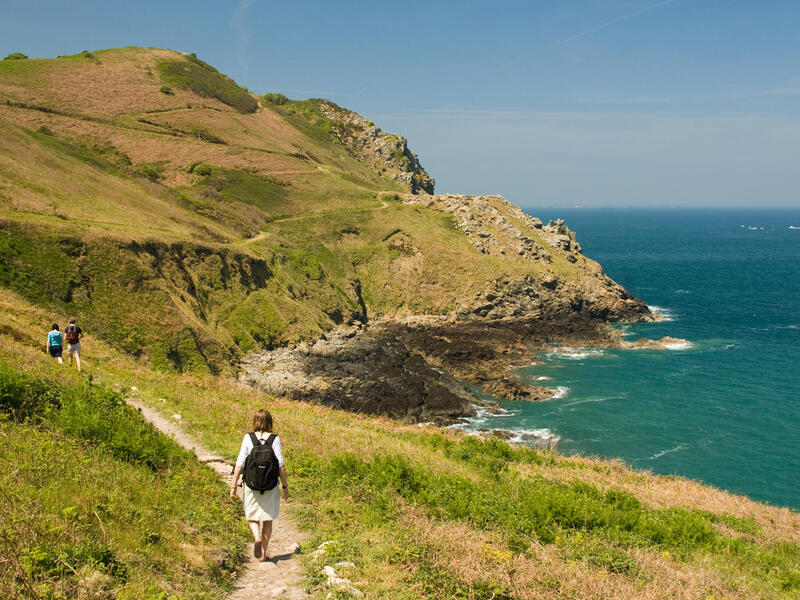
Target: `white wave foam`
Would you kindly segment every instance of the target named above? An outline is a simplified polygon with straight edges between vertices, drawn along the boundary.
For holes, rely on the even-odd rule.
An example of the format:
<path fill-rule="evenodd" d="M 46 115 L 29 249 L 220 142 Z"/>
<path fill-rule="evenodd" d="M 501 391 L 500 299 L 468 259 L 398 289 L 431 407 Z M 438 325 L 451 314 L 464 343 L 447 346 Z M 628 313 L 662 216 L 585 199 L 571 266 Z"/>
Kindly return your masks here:
<path fill-rule="evenodd" d="M 511 429 L 512 436 L 508 441 L 513 443 L 540 446 L 556 443 L 561 439 L 558 435 L 553 433 L 549 428 L 541 428 L 539 429 Z"/>
<path fill-rule="evenodd" d="M 491 413 L 487 408 L 483 406 L 477 405 L 473 405 L 476 411 L 476 418 L 483 419 L 487 417 L 506 417 L 511 415 L 511 413 L 505 409 L 501 408 L 493 408 Z"/>
<path fill-rule="evenodd" d="M 549 399 L 560 399 L 566 397 L 569 391 L 569 388 L 565 386 L 558 386 L 555 391 L 554 395 Z"/>
<path fill-rule="evenodd" d="M 563 408 L 582 404 L 587 403 L 596 403 L 603 402 L 614 397 L 601 397 L 599 398 L 590 398 L 581 400 L 577 400 L 563 405 Z"/>
<path fill-rule="evenodd" d="M 683 342 L 679 342 L 667 344 L 664 345 L 664 348 L 668 350 L 682 350 L 692 348 L 693 344 L 690 342 L 687 341 Z"/>
<path fill-rule="evenodd" d="M 655 460 L 667 454 L 684 450 L 689 447 L 685 444 L 680 444 L 672 448 L 663 450 L 658 452 L 649 458 L 649 460 Z"/>
<path fill-rule="evenodd" d="M 543 381 L 550 380 L 553 378 L 546 376 L 537 376 L 533 378 L 533 380 L 538 381 Z"/>
<path fill-rule="evenodd" d="M 683 294 L 691 294 L 692 292 L 691 290 L 678 289 L 674 292 L 676 293 Z"/>
<path fill-rule="evenodd" d="M 674 321 L 674 314 L 671 309 L 654 305 L 648 305 L 648 308 L 651 312 L 660 314 L 663 318 L 664 321 Z"/>
<path fill-rule="evenodd" d="M 605 354 L 605 351 L 601 349 L 589 348 L 581 348 L 561 347 L 552 352 L 548 353 L 548 357 L 555 358 L 560 358 L 568 360 L 579 360 L 595 356 L 601 356 Z"/>

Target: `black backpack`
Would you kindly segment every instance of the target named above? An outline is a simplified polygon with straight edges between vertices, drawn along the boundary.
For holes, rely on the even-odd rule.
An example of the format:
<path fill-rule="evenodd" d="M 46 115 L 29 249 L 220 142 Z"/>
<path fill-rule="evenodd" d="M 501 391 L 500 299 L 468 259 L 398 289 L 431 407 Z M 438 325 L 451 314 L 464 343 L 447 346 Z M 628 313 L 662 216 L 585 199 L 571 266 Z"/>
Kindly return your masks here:
<path fill-rule="evenodd" d="M 272 433 L 264 440 L 259 440 L 254 433 L 248 433 L 254 447 L 245 460 L 243 482 L 252 490 L 262 492 L 270 490 L 277 486 L 279 475 L 279 469 L 278 460 L 272 448 L 272 444 L 276 436 Z"/>

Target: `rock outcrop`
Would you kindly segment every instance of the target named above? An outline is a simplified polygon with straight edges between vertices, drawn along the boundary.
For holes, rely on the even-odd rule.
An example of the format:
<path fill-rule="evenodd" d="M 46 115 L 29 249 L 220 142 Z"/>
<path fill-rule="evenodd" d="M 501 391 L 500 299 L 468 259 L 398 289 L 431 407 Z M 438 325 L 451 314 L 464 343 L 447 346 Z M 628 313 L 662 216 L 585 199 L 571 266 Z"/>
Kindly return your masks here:
<path fill-rule="evenodd" d="M 620 347 L 626 349 L 672 350 L 687 349 L 693 346 L 688 340 L 666 336 L 658 340 L 654 340 L 646 338 L 641 338 L 633 342 L 622 341 Z"/>
<path fill-rule="evenodd" d="M 567 228 L 563 220 L 551 221 L 545 226 L 540 219 L 528 215 L 518 207 L 511 204 L 500 196 L 473 196 L 450 194 L 433 195 L 406 195 L 403 201 L 408 204 L 417 204 L 436 209 L 453 215 L 457 226 L 481 253 L 501 257 L 517 262 L 552 261 L 551 252 L 556 251 L 561 253 L 571 262 L 576 262 L 581 250 L 574 233 Z"/>
<path fill-rule="evenodd" d="M 417 353 L 412 352 L 400 339 L 383 330 L 354 327 L 335 329 L 312 345 L 302 344 L 292 349 L 286 348 L 249 356 L 241 364 L 243 372 L 239 379 L 272 395 L 315 402 L 356 412 L 384 415 L 413 422 L 446 421 L 475 414 L 473 404 L 481 402 L 450 376 L 434 369 Z"/>
<path fill-rule="evenodd" d="M 551 398 L 557 392 L 546 387 L 526 384 L 517 377 L 509 376 L 490 383 L 484 384 L 481 389 L 485 393 L 504 399 L 518 401 L 539 401 Z"/>
<path fill-rule="evenodd" d="M 435 180 L 423 169 L 416 154 L 409 149 L 407 139 L 399 135 L 384 132 L 371 121 L 354 112 L 347 110 L 329 101 L 319 100 L 319 107 L 332 122 L 331 131 L 338 141 L 347 148 L 353 156 L 376 167 L 380 171 L 408 186 L 412 194 L 423 193 L 432 194 L 434 190 Z"/>

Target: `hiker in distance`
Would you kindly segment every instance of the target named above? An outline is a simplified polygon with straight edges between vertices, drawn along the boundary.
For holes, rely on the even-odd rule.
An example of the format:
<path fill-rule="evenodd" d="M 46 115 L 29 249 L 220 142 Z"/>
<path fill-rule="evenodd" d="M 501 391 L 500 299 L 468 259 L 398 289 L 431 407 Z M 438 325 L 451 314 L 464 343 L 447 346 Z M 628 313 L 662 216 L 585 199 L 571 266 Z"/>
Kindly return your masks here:
<path fill-rule="evenodd" d="M 268 410 L 260 409 L 253 416 L 252 431 L 244 435 L 234 471 L 230 489 L 230 497 L 235 498 L 240 475 L 244 474 L 243 500 L 245 516 L 254 537 L 254 556 L 262 562 L 269 560 L 267 549 L 272 533 L 272 521 L 278 517 L 281 488 L 284 500 L 288 500 L 289 494 L 280 438 L 272 433 L 273 419 Z M 280 478 L 281 487 L 277 486 Z"/>
<path fill-rule="evenodd" d="M 62 356 L 63 348 L 63 338 L 62 334 L 59 330 L 59 326 L 57 323 L 53 323 L 52 328 L 47 337 L 47 350 L 52 357 L 56 359 L 59 364 L 63 364 Z"/>
<path fill-rule="evenodd" d="M 80 341 L 83 337 L 82 329 L 76 325 L 76 318 L 71 318 L 68 325 L 65 329 L 64 333 L 67 343 L 67 353 L 70 365 L 71 365 L 74 358 L 79 373 L 81 370 L 81 364 L 80 360 L 81 346 Z"/>

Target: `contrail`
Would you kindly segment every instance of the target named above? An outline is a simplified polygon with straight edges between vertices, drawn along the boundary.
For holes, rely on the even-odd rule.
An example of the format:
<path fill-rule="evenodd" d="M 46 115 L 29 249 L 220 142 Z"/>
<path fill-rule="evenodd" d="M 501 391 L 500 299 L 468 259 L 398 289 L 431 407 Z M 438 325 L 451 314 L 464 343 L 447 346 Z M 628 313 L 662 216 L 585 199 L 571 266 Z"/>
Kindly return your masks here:
<path fill-rule="evenodd" d="M 247 79 L 248 75 L 248 47 L 250 43 L 250 35 L 246 18 L 247 11 L 255 4 L 255 0 L 240 0 L 239 4 L 234 10 L 230 19 L 230 26 L 234 33 L 237 47 L 237 52 L 243 79 Z"/>
<path fill-rule="evenodd" d="M 546 47 L 548 49 L 565 44 L 598 31 L 620 22 L 634 17 L 641 14 L 655 9 L 665 5 L 673 3 L 676 0 L 662 0 L 662 1 L 612 20 L 604 23 L 593 28 L 579 33 L 556 42 Z"/>

